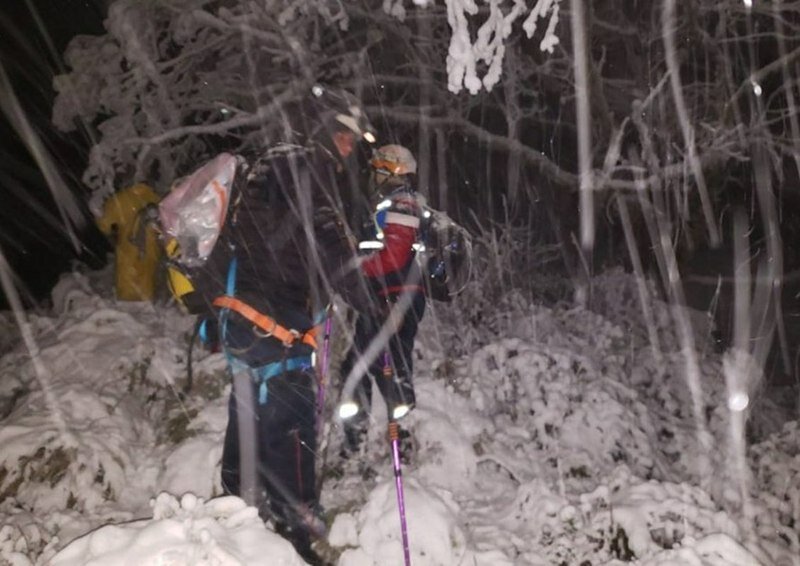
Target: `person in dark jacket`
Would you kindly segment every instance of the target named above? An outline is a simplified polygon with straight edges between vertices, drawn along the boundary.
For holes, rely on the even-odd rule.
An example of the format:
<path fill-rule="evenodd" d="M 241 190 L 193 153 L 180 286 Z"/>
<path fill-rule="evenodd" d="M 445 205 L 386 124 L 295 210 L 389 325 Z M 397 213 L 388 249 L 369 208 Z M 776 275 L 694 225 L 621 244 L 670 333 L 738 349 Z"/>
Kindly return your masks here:
<path fill-rule="evenodd" d="M 361 277 L 353 263 L 357 258 L 337 203 L 347 171 L 347 159 L 360 140 L 374 141 L 370 126 L 357 101 L 348 94 L 316 86 L 309 104 L 303 108 L 302 119 L 307 123 L 305 143 L 278 144 L 260 156 L 243 162 L 225 226 L 209 261 L 208 276 L 225 280 L 225 293 L 212 301 L 220 331 L 220 341 L 234 379 L 222 459 L 222 485 L 226 494 L 238 495 L 257 508 L 264 519 L 273 521 L 276 531 L 292 542 L 303 558 L 313 564 L 320 563 L 310 544 L 325 531 L 316 495 L 315 466 L 316 437 L 315 378 L 312 356 L 316 346 L 315 317 L 335 293 L 357 306 Z"/>
<path fill-rule="evenodd" d="M 372 308 L 360 313 L 356 322 L 352 346 L 342 365 L 342 374 L 348 382 L 356 384 L 350 394 L 345 384 L 344 402 L 340 405 L 339 415 L 344 421 L 345 442 L 342 456 L 348 457 L 359 448 L 367 429 L 372 396 L 372 380 L 376 383 L 386 404 L 389 419 L 396 422 L 414 408 L 416 401 L 413 383 L 413 348 L 418 326 L 424 315 L 426 303 L 420 267 L 414 256 L 423 209 L 421 198 L 416 193 L 412 179 L 416 171 L 416 162 L 409 149 L 392 143 L 378 149 L 370 162 L 372 169 L 372 181 L 377 201 L 375 219 L 378 250 L 363 258 L 361 269 L 369 284 L 372 296 Z"/>

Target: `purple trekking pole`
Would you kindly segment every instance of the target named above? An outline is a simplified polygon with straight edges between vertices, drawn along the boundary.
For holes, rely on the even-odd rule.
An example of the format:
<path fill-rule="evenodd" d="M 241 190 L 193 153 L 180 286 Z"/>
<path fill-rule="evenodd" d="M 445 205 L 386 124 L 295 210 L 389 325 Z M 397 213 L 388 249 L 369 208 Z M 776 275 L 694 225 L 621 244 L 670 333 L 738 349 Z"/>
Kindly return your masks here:
<path fill-rule="evenodd" d="M 316 403 L 316 424 L 318 430 L 324 408 L 326 384 L 328 375 L 329 352 L 330 346 L 330 340 L 332 329 L 332 307 L 328 307 L 324 328 L 323 344 L 320 359 L 320 373 L 318 379 L 318 385 Z"/>
<path fill-rule="evenodd" d="M 399 445 L 400 430 L 398 424 L 394 419 L 393 415 L 389 416 L 388 432 L 391 445 L 396 488 L 398 505 L 400 515 L 402 540 L 405 566 L 410 566 L 410 551 L 408 537 L 403 486 Z M 391 379 L 393 375 L 391 357 L 387 349 L 384 353 L 384 366 L 383 370 L 384 378 Z"/>
<path fill-rule="evenodd" d="M 391 442 L 394 471 L 398 505 L 400 516 L 402 540 L 405 566 L 410 566 L 410 551 L 407 528 L 401 466 L 399 447 L 399 426 L 396 421 L 390 421 L 388 426 L 389 436 Z"/>

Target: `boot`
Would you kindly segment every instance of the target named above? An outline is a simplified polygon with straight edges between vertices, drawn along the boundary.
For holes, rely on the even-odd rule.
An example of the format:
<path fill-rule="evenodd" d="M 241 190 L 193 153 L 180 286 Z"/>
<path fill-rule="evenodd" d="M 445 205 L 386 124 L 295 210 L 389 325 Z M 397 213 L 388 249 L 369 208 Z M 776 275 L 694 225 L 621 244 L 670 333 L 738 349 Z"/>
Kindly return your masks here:
<path fill-rule="evenodd" d="M 399 437 L 398 446 L 401 463 L 404 465 L 409 465 L 413 458 L 415 450 L 414 442 L 410 432 L 406 428 L 399 427 Z"/>
<path fill-rule="evenodd" d="M 344 426 L 344 441 L 340 453 L 341 458 L 345 460 L 349 459 L 354 455 L 360 452 L 362 445 L 367 433 L 365 422 L 346 422 Z"/>
<path fill-rule="evenodd" d="M 398 425 L 398 450 L 401 463 L 407 466 L 411 462 L 415 449 L 414 442 L 410 432 L 406 429 Z M 390 442 L 390 438 L 387 433 L 387 438 Z"/>
<path fill-rule="evenodd" d="M 313 550 L 310 535 L 304 528 L 290 526 L 282 522 L 275 522 L 275 532 L 291 543 L 296 551 L 304 561 L 312 566 L 328 566 L 329 564 Z"/>

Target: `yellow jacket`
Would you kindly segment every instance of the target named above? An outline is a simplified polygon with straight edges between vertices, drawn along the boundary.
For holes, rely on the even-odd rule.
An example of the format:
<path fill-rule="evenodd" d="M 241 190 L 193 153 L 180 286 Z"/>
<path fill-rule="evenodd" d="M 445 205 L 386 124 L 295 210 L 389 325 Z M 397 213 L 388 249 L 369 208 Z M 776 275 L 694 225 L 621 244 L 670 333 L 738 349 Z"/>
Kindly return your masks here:
<path fill-rule="evenodd" d="M 105 234 L 115 239 L 115 261 L 116 295 L 119 300 L 136 301 L 148 301 L 154 298 L 156 286 L 156 277 L 161 251 L 157 235 L 154 229 L 148 226 L 141 232 L 139 213 L 146 205 L 158 203 L 159 199 L 151 187 L 140 183 L 122 190 L 113 195 L 105 202 L 102 215 L 97 221 L 99 229 Z"/>

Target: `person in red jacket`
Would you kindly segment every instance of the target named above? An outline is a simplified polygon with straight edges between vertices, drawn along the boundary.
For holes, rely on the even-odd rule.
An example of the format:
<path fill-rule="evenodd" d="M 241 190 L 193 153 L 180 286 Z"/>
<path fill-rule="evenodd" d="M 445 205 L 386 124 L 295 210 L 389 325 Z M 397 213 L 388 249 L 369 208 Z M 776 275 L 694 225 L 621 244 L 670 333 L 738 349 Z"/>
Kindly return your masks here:
<path fill-rule="evenodd" d="M 362 259 L 361 269 L 374 295 L 373 309 L 360 313 L 356 323 L 352 346 L 342 364 L 342 374 L 347 381 L 358 380 L 351 396 L 345 384 L 345 399 L 338 412 L 343 419 L 345 439 L 342 455 L 348 457 L 358 450 L 367 428 L 374 380 L 386 404 L 389 419 L 396 422 L 416 406 L 413 382 L 413 347 L 419 323 L 423 318 L 426 302 L 421 273 L 415 250 L 423 211 L 422 201 L 415 191 L 413 180 L 416 170 L 416 161 L 408 148 L 392 144 L 379 148 L 371 158 L 372 180 L 379 202 L 376 208 L 375 220 L 378 249 Z"/>

